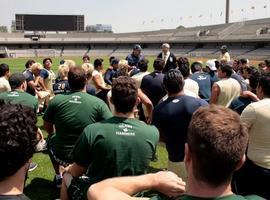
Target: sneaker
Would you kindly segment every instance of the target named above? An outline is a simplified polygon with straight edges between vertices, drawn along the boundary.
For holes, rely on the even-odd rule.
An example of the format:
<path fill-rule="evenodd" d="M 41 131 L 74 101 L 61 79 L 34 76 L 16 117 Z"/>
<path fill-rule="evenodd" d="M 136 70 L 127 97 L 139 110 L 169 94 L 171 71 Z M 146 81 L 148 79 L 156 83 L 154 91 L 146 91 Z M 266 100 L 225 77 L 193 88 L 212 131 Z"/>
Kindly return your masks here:
<path fill-rule="evenodd" d="M 61 188 L 62 182 L 62 176 L 61 178 L 56 176 L 55 175 L 54 181 L 53 181 L 55 185 L 57 188 Z"/>
<path fill-rule="evenodd" d="M 31 162 L 29 167 L 28 172 L 30 172 L 34 170 L 38 167 L 38 164 L 33 162 Z"/>

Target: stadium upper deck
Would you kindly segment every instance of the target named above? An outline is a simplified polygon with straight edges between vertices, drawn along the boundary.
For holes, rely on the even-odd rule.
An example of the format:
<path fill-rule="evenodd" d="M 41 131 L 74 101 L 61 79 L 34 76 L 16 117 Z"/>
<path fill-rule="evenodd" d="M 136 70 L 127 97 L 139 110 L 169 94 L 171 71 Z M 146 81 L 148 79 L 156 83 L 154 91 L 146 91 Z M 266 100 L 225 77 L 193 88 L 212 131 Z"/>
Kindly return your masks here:
<path fill-rule="evenodd" d="M 122 33 L 117 34 L 111 33 L 94 33 L 72 32 L 64 34 L 63 33 L 53 34 L 49 33 L 45 34 L 37 34 L 27 35 L 23 33 L 0 33 L 0 47 L 2 54 L 5 52 L 7 56 L 23 57 L 34 56 L 60 56 L 81 55 L 87 53 L 98 56 L 113 55 L 120 56 L 125 55 L 130 52 L 131 46 L 135 43 L 140 43 L 144 48 L 144 54 L 149 55 L 155 55 L 158 53 L 160 44 L 164 42 L 169 42 L 176 55 L 195 56 L 209 56 L 217 53 L 218 47 L 222 44 L 227 44 L 230 50 L 231 55 L 235 56 L 262 57 L 268 57 L 270 50 L 270 18 L 265 19 L 261 19 L 235 23 L 193 27 L 189 28 L 172 29 L 146 32 Z"/>

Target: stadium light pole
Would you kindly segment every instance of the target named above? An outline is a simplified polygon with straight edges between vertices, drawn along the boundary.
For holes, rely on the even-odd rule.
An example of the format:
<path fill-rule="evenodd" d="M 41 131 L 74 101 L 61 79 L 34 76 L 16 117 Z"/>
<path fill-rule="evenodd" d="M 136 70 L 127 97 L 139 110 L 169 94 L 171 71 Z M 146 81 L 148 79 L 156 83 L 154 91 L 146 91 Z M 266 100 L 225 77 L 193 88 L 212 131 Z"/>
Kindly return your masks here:
<path fill-rule="evenodd" d="M 228 24 L 229 22 L 229 16 L 230 11 L 230 7 L 229 3 L 230 5 L 230 0 L 226 0 L 226 16 L 225 23 Z"/>

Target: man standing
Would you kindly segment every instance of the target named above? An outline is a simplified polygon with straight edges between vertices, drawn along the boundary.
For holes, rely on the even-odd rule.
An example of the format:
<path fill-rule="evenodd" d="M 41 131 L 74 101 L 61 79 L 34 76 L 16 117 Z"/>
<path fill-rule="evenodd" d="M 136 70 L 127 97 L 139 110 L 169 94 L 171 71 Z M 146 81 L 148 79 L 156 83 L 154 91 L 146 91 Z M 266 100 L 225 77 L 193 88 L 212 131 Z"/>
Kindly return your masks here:
<path fill-rule="evenodd" d="M 170 45 L 167 43 L 163 43 L 161 47 L 162 51 L 157 57 L 163 59 L 165 61 L 165 65 L 163 71 L 163 73 L 167 73 L 170 69 L 175 69 L 177 67 L 176 62 L 176 58 L 174 54 L 170 52 Z"/>
<path fill-rule="evenodd" d="M 197 82 L 199 86 L 199 96 L 200 98 L 205 100 L 205 101 L 209 102 L 211 95 L 211 82 L 210 75 L 202 71 L 202 64 L 199 62 L 195 62 L 191 64 L 191 70 L 192 72 L 191 79 Z"/>
<path fill-rule="evenodd" d="M 91 186 L 88 193 L 88 198 L 92 200 L 136 200 L 141 198 L 131 196 L 141 191 L 153 189 L 158 191 L 168 196 L 161 195 L 155 196 L 148 200 L 176 199 L 181 200 L 235 200 L 260 200 L 264 199 L 254 195 L 244 197 L 233 193 L 231 189 L 231 184 L 232 174 L 242 166 L 245 161 L 245 151 L 247 147 L 248 139 L 248 130 L 240 120 L 239 115 L 223 107 L 212 106 L 212 107 L 201 108 L 196 111 L 193 116 L 189 128 L 188 138 L 185 147 L 185 162 L 188 174 L 188 179 L 185 192 L 185 184 L 181 179 L 170 172 L 159 172 L 155 174 L 148 174 L 143 176 L 115 178 L 106 180 Z M 247 184 L 251 183 L 253 179 L 248 179 Z M 258 182 L 254 182 L 256 185 Z"/>
<path fill-rule="evenodd" d="M 10 91 L 11 89 L 8 81 L 9 73 L 9 66 L 6 64 L 0 64 L 0 93 L 3 92 Z"/>
<path fill-rule="evenodd" d="M 228 63 L 230 60 L 230 56 L 228 52 L 228 49 L 226 45 L 222 45 L 220 49 L 221 53 L 219 58 L 220 62 L 224 62 L 225 64 L 229 64 Z"/>
<path fill-rule="evenodd" d="M 141 54 L 142 48 L 139 44 L 135 44 L 133 48 L 133 52 L 126 57 L 127 62 L 128 60 L 128 65 L 132 68 L 133 68 L 132 74 L 129 75 L 132 76 L 139 72 L 138 65 L 139 61 L 143 59 L 145 57 Z"/>
<path fill-rule="evenodd" d="M 179 70 L 174 69 L 169 71 L 164 78 L 164 85 L 167 91 L 168 95 L 168 99 L 162 102 L 154 108 L 152 123 L 159 129 L 161 136 L 165 141 L 169 159 L 168 166 L 168 170 L 175 172 L 178 175 L 186 181 L 187 176 L 184 164 L 184 147 L 187 137 L 187 132 L 188 128 L 192 115 L 199 107 L 209 105 L 203 100 L 185 95 L 183 90 L 184 86 L 184 78 Z"/>
<path fill-rule="evenodd" d="M 212 93 L 210 101 L 211 104 L 215 104 L 227 107 L 229 107 L 231 103 L 234 99 L 240 95 L 241 91 L 241 87 L 239 83 L 235 79 L 231 78 L 231 76 L 233 72 L 232 67 L 229 65 L 221 65 L 219 69 L 218 70 L 218 76 L 221 80 L 215 83 L 214 84 L 212 88 Z"/>
<path fill-rule="evenodd" d="M 59 166 L 61 165 L 65 166 L 73 162 L 73 160 L 70 154 L 77 140 L 84 128 L 88 125 L 111 117 L 111 113 L 105 103 L 99 99 L 86 93 L 86 84 L 87 78 L 84 69 L 80 67 L 74 67 L 69 70 L 68 75 L 68 81 L 71 91 L 69 94 L 62 95 L 62 94 L 57 95 L 51 100 L 47 109 L 43 117 L 44 122 L 44 126 L 48 133 L 50 138 L 48 145 L 51 160 L 54 166 L 55 172 L 56 173 L 55 180 L 57 187 L 61 187 L 61 179 L 62 177 L 59 171 Z M 54 126 L 55 128 L 55 134 L 54 131 Z"/>
<path fill-rule="evenodd" d="M 39 82 L 41 86 L 43 89 L 44 90 L 50 93 L 50 97 L 53 97 L 54 95 L 53 89 L 53 85 L 55 82 L 56 77 L 54 73 L 51 68 L 52 68 L 52 62 L 51 58 L 46 58 L 43 60 L 43 64 L 44 68 L 41 70 L 40 74 L 40 78 Z"/>
<path fill-rule="evenodd" d="M 154 107 L 158 104 L 161 99 L 166 95 L 166 91 L 164 86 L 163 83 L 164 74 L 162 72 L 164 65 L 164 60 L 160 58 L 156 58 L 153 64 L 154 70 L 155 71 L 143 77 L 141 84 L 141 88 L 142 90 L 147 96 L 151 101 Z"/>
<path fill-rule="evenodd" d="M 247 161 L 243 168 L 239 170 L 236 183 L 238 191 L 242 194 L 250 194 L 254 193 L 259 195 L 267 199 L 270 199 L 270 192 L 269 188 L 270 178 L 270 162 L 269 158 L 270 152 L 270 139 L 269 135 L 270 125 L 270 83 L 270 73 L 262 75 L 259 81 L 257 89 L 257 96 L 262 100 L 250 104 L 245 108 L 241 115 L 241 120 L 248 125 L 249 131 L 249 141 L 247 155 Z M 252 179 L 252 182 L 248 181 Z"/>
<path fill-rule="evenodd" d="M 77 142 L 73 150 L 74 163 L 65 169 L 64 181 L 61 192 L 61 199 L 67 199 L 67 193 L 71 199 L 85 199 L 87 190 L 90 185 L 110 177 L 130 175 L 138 175 L 146 173 L 150 162 L 154 155 L 159 136 L 158 131 L 155 127 L 148 125 L 136 119 L 135 118 L 136 107 L 139 102 L 138 95 L 138 90 L 134 81 L 129 77 L 122 76 L 113 81 L 111 102 L 115 105 L 115 115 L 111 118 L 98 123 L 87 126 L 84 130 Z M 87 179 L 81 176 L 86 173 Z"/>

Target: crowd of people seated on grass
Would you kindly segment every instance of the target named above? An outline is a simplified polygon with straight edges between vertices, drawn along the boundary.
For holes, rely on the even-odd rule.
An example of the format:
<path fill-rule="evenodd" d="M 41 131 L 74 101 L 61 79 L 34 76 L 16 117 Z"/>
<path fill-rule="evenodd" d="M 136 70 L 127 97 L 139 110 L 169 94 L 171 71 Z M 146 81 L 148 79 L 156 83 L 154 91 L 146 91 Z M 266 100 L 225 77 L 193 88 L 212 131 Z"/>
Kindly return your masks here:
<path fill-rule="evenodd" d="M 23 193 L 27 173 L 37 167 L 37 163 L 32 162 L 33 153 L 40 151 L 47 151 L 55 172 L 53 183 L 60 191 L 60 199 L 79 199 L 124 200 L 141 198 L 148 199 L 270 199 L 270 60 L 265 60 L 257 66 L 251 66 L 249 60 L 245 58 L 231 60 L 227 47 L 222 45 L 220 57 L 203 62 L 197 61 L 191 63 L 187 57 L 176 57 L 170 50 L 170 44 L 164 43 L 153 63 L 153 71 L 149 71 L 149 61 L 143 54 L 143 49 L 137 43 L 125 60 L 114 57 L 109 58 L 110 66 L 105 67 L 103 58 L 96 58 L 92 64 L 89 55 L 83 55 L 83 65 L 78 65 L 72 60 L 60 60 L 57 73 L 52 70 L 52 58 L 45 58 L 41 64 L 31 60 L 27 61 L 21 73 L 10 73 L 8 64 L 0 64 L 0 156 L 2 160 L 0 167 L 0 199 L 29 199 Z M 156 149 L 158 144 L 165 146 L 168 156 L 167 171 L 148 174 L 150 162 L 159 159 Z M 36 124 L 38 115 L 42 116 L 44 128 L 48 134 L 46 141 Z"/>

